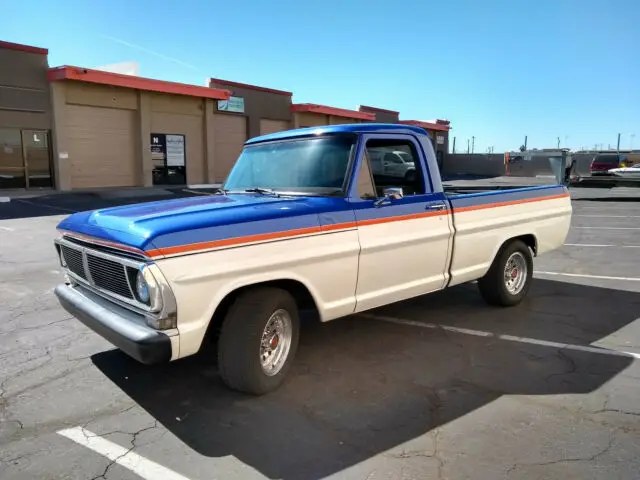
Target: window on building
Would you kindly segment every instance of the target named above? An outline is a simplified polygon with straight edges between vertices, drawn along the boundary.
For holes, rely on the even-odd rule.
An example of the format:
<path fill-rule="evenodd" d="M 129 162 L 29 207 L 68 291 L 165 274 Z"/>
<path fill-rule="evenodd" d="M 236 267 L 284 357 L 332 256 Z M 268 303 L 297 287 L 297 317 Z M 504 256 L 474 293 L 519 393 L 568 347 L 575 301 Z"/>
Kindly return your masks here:
<path fill-rule="evenodd" d="M 20 129 L 0 129 L 0 188 L 24 188 L 26 185 L 26 179 L 23 156 L 21 134 Z"/>

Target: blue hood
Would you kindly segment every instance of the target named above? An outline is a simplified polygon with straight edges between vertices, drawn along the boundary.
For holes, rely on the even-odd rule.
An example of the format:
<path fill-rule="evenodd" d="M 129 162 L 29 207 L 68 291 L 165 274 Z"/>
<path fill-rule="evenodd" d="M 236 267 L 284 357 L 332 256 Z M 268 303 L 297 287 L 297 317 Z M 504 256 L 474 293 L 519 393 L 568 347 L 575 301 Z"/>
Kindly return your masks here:
<path fill-rule="evenodd" d="M 305 197 L 281 197 L 239 194 L 235 195 L 202 196 L 108 208 L 73 214 L 58 225 L 58 229 L 92 237 L 145 251 L 160 251 L 164 248 L 256 235 L 261 235 L 276 231 L 310 228 L 317 228 L 319 224 L 318 212 L 326 210 L 327 202 L 334 203 L 337 199 Z"/>

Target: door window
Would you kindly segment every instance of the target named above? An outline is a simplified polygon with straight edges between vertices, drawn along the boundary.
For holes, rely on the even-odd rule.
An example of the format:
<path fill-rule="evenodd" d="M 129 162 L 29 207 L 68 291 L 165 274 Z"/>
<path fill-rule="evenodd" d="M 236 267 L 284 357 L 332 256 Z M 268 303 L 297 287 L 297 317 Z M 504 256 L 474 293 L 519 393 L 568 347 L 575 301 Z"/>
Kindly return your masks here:
<path fill-rule="evenodd" d="M 366 147 L 366 154 L 363 158 L 363 162 L 369 161 L 366 169 L 370 171 L 376 197 L 382 197 L 385 188 L 402 188 L 404 195 L 420 195 L 425 193 L 423 180 L 424 176 L 417 152 L 414 145 L 411 141 L 378 139 L 367 140 Z M 364 178 L 358 182 L 358 190 L 360 194 L 360 182 L 367 180 Z M 360 175 L 366 177 L 366 173 L 361 170 Z"/>

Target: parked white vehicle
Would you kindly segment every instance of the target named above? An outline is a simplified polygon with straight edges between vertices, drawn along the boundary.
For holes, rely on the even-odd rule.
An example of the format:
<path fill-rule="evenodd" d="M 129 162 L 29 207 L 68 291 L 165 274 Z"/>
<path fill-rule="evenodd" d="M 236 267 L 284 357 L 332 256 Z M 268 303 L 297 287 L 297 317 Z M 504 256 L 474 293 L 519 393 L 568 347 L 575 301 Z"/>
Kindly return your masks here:
<path fill-rule="evenodd" d="M 635 165 L 628 167 L 610 169 L 607 172 L 618 177 L 629 178 L 635 178 L 640 179 L 640 164 L 635 164 Z"/>
<path fill-rule="evenodd" d="M 372 174 L 396 180 L 399 179 L 406 179 L 409 181 L 414 181 L 416 172 L 415 166 L 412 155 L 405 151 L 381 148 L 369 150 L 369 159 L 371 166 Z"/>
<path fill-rule="evenodd" d="M 412 126 L 384 124 L 352 124 L 293 130 L 250 139 L 247 143 L 219 194 L 111 208 L 73 214 L 58 225 L 61 235 L 55 243 L 68 280 L 54 291 L 65 309 L 129 355 L 146 364 L 168 362 L 202 352 L 217 359 L 220 375 L 229 388 L 260 395 L 279 386 L 288 372 L 298 347 L 300 310 L 312 310 L 324 322 L 478 279 L 480 293 L 490 305 L 515 306 L 527 295 L 532 281 L 534 256 L 562 247 L 569 230 L 572 210 L 568 190 L 561 185 L 461 194 L 443 189 L 431 140 L 425 130 Z M 380 148 L 408 153 L 418 174 L 410 178 L 385 176 L 372 167 L 370 158 Z"/>

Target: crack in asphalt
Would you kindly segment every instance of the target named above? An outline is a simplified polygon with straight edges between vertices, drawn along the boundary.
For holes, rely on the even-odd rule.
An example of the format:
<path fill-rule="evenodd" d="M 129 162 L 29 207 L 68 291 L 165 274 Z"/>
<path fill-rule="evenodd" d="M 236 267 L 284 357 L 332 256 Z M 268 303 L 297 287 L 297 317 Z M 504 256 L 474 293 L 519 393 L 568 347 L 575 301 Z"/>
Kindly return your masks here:
<path fill-rule="evenodd" d="M 122 432 L 110 432 L 113 433 L 121 433 L 129 435 L 133 438 L 130 439 L 131 447 L 126 450 L 126 452 L 112 460 L 108 463 L 102 473 L 92 478 L 91 480 L 96 480 L 100 479 L 107 480 L 107 476 L 111 468 L 120 460 L 125 457 L 137 447 L 136 443 L 138 436 L 144 432 L 157 428 L 159 423 L 156 419 L 153 424 L 153 425 L 143 428 L 132 433 Z M 89 440 L 95 437 L 102 437 L 111 433 L 102 434 L 88 435 L 83 427 L 81 430 L 86 439 Z"/>
<path fill-rule="evenodd" d="M 565 371 L 557 373 L 552 373 L 546 377 L 545 381 L 548 382 L 554 377 L 568 375 L 576 372 L 577 368 L 575 361 L 565 352 L 563 347 L 557 350 L 556 355 L 567 364 L 567 368 Z"/>
<path fill-rule="evenodd" d="M 4 464 L 6 465 L 13 464 L 25 458 L 32 456 L 38 452 L 25 452 L 14 457 L 6 458 L 7 459 L 1 458 L 0 459 L 0 464 Z"/>
<path fill-rule="evenodd" d="M 508 467 L 506 473 L 510 474 L 516 470 L 523 467 L 556 465 L 556 464 L 580 462 L 589 462 L 597 460 L 600 457 L 608 453 L 611 449 L 616 438 L 615 430 L 612 431 L 607 445 L 599 451 L 592 455 L 587 457 L 579 457 L 563 458 L 545 462 L 541 462 L 518 464 L 514 464 Z"/>
<path fill-rule="evenodd" d="M 640 416 L 640 412 L 635 412 L 626 410 L 610 408 L 604 408 L 606 409 L 601 409 L 593 412 L 594 414 L 603 413 L 610 413 L 608 412 L 623 414 L 623 415 Z"/>
<path fill-rule="evenodd" d="M 9 424 L 10 424 L 14 423 L 18 425 L 19 429 L 19 430 L 23 430 L 24 428 L 23 422 L 17 419 L 9 419 L 7 420 L 2 420 L 2 423 Z"/>
<path fill-rule="evenodd" d="M 18 326 L 10 330 L 6 331 L 0 332 L 0 336 L 3 336 L 17 333 L 17 332 L 37 330 L 74 319 L 74 316 L 68 316 L 61 319 L 56 320 L 45 324 L 30 326 Z M 12 320 L 17 320 L 20 316 L 12 318 Z M 28 312 L 31 313 L 37 313 L 35 312 Z"/>
<path fill-rule="evenodd" d="M 440 437 L 442 430 L 439 426 L 430 431 L 433 436 L 434 445 L 433 452 L 429 453 L 421 450 L 407 451 L 403 451 L 397 454 L 386 454 L 387 458 L 404 459 L 422 457 L 431 459 L 435 459 L 438 463 L 437 472 L 437 479 L 443 479 L 443 470 L 445 465 L 445 461 L 442 457 Z M 443 406 L 442 399 L 435 389 L 428 389 L 431 391 L 428 393 L 431 406 L 430 411 L 433 416 L 433 421 L 434 425 L 439 425 L 441 422 L 441 410 Z"/>

